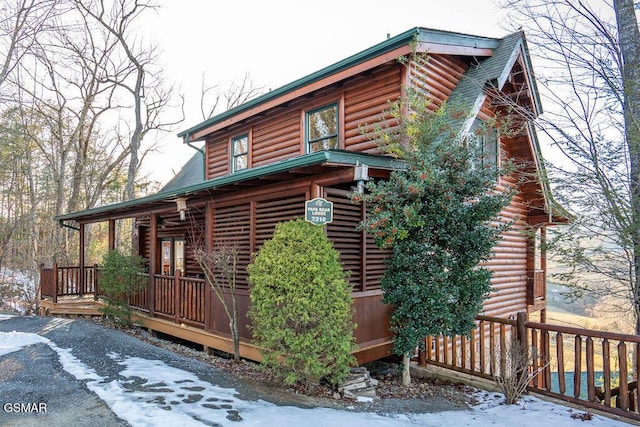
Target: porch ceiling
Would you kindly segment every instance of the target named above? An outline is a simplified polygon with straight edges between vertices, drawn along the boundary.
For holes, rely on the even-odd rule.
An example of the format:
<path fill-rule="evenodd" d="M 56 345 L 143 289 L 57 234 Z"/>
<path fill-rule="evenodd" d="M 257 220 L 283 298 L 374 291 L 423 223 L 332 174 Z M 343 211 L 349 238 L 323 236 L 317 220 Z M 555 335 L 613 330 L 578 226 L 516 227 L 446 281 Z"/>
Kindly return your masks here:
<path fill-rule="evenodd" d="M 147 213 L 171 210 L 175 210 L 175 200 L 180 197 L 210 197 L 230 191 L 238 191 L 239 187 L 255 187 L 265 185 L 271 182 L 280 182 L 289 181 L 300 177 L 318 173 L 331 168 L 349 167 L 358 164 L 367 164 L 371 170 L 380 169 L 391 170 L 403 167 L 404 163 L 390 157 L 338 150 L 329 150 L 304 155 L 272 164 L 244 170 L 178 189 L 160 192 L 156 194 L 123 202 L 53 217 L 61 225 L 67 225 L 71 221 L 78 223 L 92 223 L 115 219 L 129 218 Z"/>

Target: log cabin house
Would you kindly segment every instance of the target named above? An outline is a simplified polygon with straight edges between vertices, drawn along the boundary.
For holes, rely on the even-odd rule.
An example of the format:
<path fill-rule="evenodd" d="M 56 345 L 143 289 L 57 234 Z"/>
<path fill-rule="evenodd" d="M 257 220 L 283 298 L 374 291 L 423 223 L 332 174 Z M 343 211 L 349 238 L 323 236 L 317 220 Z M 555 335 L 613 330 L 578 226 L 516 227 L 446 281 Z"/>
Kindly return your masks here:
<path fill-rule="evenodd" d="M 250 290 L 245 269 L 253 255 L 272 234 L 276 223 L 305 215 L 305 200 L 321 197 L 334 203 L 334 221 L 326 225 L 326 232 L 338 251 L 353 287 L 358 361 L 362 363 L 390 355 L 391 346 L 387 315 L 389 307 L 381 303 L 380 281 L 387 252 L 376 247 L 371 237 L 355 228 L 366 214 L 366 206 L 351 204 L 348 194 L 358 184 L 354 174 L 359 164 L 368 166 L 368 178 L 385 178 L 400 162 L 379 152 L 376 142 L 362 132 L 375 124 L 394 125 L 386 112 L 391 102 L 403 97 L 403 88 L 415 85 L 425 90 L 434 109 L 449 99 L 466 104 L 475 117 L 461 124 L 460 132 L 469 132 L 478 122 L 491 118 L 506 108 L 504 100 L 533 117 L 542 112 L 524 35 L 521 31 L 502 38 L 489 38 L 416 27 L 178 133 L 187 150 L 198 150 L 182 171 L 157 194 L 120 203 L 62 215 L 56 218 L 60 225 L 77 229 L 80 243 L 79 267 L 55 267 L 42 271 L 42 306 L 53 311 L 60 295 L 98 293 L 95 267 L 85 266 L 85 225 L 104 221 L 109 223 L 109 248 L 115 248 L 115 221 L 134 218 L 136 251 L 148 261 L 147 289 L 130 301 L 139 321 L 148 328 L 228 352 L 231 347 L 228 322 L 193 256 L 192 242 L 201 238 L 209 248 L 221 242 L 234 242 L 240 249 L 238 296 L 242 337 L 241 356 L 259 361 L 260 354 L 251 344 L 247 314 Z M 497 185 L 518 185 L 518 193 L 501 215 L 504 220 L 514 220 L 514 226 L 504 234 L 487 266 L 493 271 L 492 291 L 482 314 L 506 318 L 522 311 L 533 312 L 545 309 L 545 254 L 539 244 L 548 225 L 566 220 L 555 206 L 546 182 L 544 167 L 534 129 L 530 125 L 509 136 L 495 134 L 484 142 L 496 161 L 506 157 L 526 165 L 526 172 L 533 179 L 519 180 L 520 176 L 501 177 Z M 412 60 L 411 54 L 429 57 L 426 65 Z M 409 66 L 397 60 L 409 54 Z M 202 151 L 191 143 L 204 142 Z"/>

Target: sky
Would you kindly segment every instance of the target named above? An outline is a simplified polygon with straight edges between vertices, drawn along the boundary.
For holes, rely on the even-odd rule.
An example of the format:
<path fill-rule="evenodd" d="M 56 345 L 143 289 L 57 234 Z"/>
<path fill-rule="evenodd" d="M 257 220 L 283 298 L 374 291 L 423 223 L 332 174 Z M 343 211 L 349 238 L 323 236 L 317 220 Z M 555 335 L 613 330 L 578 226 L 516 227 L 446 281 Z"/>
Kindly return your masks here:
<path fill-rule="evenodd" d="M 203 74 L 211 85 L 218 84 L 223 88 L 249 73 L 255 84 L 268 90 L 277 88 L 332 64 L 385 40 L 387 35 L 394 36 L 415 27 L 424 27 L 491 37 L 502 37 L 509 31 L 500 27 L 505 14 L 490 0 L 395 0 L 390 2 L 375 0 L 324 0 L 320 2 L 277 0 L 214 1 L 200 0 L 171 1 L 160 0 L 162 7 L 146 22 L 147 35 L 159 46 L 165 75 L 186 96 L 185 121 L 171 132 L 159 137 L 160 152 L 149 158 L 145 170 L 154 178 L 166 182 L 195 152 L 175 136 L 178 132 L 201 122 L 199 93 Z"/>
<path fill-rule="evenodd" d="M 0 361 L 3 355 L 26 349 L 35 344 L 44 343 L 54 350 L 63 369 L 80 381 L 106 403 L 115 414 L 133 426 L 204 426 L 199 420 L 207 420 L 209 425 L 244 427 L 282 425 L 302 425 L 309 427 L 348 425 L 352 427 L 379 427 L 433 426 L 444 427 L 464 426 L 473 427 L 511 427 L 515 426 L 530 427 L 564 426 L 569 427 L 623 427 L 629 424 L 596 415 L 589 422 L 575 419 L 570 416 L 584 412 L 528 396 L 518 405 L 503 405 L 504 397 L 496 393 L 477 393 L 482 402 L 468 410 L 425 414 L 393 414 L 389 415 L 322 408 L 306 409 L 288 406 L 277 406 L 265 401 L 246 401 L 239 398 L 235 389 L 222 387 L 202 380 L 192 373 L 171 366 L 162 361 L 120 355 L 112 351 L 107 355 L 121 367 L 121 371 L 111 380 L 102 377 L 93 369 L 74 356 L 73 348 L 61 348 L 52 341 L 36 333 L 10 332 L 0 332 Z M 220 410 L 221 406 L 236 412 L 243 420 L 234 422 L 227 419 L 228 411 Z M 0 321 L 10 317 L 0 314 Z M 136 383 L 136 388 L 129 387 L 130 383 Z"/>

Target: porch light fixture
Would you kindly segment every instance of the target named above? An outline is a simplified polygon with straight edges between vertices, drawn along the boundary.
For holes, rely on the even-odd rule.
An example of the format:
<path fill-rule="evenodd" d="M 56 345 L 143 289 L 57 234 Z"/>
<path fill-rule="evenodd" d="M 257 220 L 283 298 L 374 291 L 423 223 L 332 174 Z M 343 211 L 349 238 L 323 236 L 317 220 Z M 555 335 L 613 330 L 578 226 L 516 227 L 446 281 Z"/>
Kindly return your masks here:
<path fill-rule="evenodd" d="M 177 210 L 180 214 L 180 220 L 183 221 L 186 219 L 186 211 L 187 209 L 186 198 L 177 198 L 176 200 Z"/>
<path fill-rule="evenodd" d="M 364 193 L 364 187 L 365 181 L 369 181 L 368 170 L 368 166 L 365 164 L 361 164 L 357 162 L 354 168 L 354 179 L 357 183 L 357 191 L 360 195 Z"/>

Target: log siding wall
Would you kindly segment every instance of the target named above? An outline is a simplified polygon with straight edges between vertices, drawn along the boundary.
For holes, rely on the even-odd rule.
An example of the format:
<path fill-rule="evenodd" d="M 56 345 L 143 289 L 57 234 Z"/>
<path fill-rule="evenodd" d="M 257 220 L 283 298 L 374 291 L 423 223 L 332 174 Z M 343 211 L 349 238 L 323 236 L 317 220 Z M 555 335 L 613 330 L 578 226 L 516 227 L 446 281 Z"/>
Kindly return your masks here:
<path fill-rule="evenodd" d="M 399 99 L 406 84 L 406 72 L 405 66 L 393 61 L 348 79 L 342 83 L 317 91 L 305 98 L 292 101 L 284 106 L 275 107 L 264 114 L 215 133 L 207 141 L 207 175 L 209 179 L 230 173 L 229 139 L 239 134 L 246 133 L 250 134 L 251 168 L 295 157 L 305 152 L 304 127 L 305 112 L 329 103 L 339 102 L 339 147 L 351 151 L 371 153 L 379 153 L 377 142 L 367 133 L 372 131 L 375 125 L 393 127 L 397 124 L 387 112 L 391 102 Z M 425 90 L 430 98 L 434 109 L 441 105 L 458 83 L 467 66 L 453 57 L 442 55 L 432 55 L 424 66 L 414 63 L 409 74 L 411 83 Z"/>

